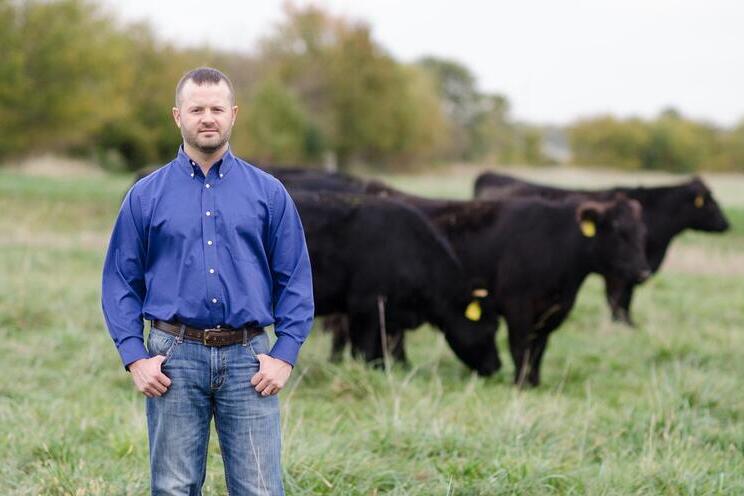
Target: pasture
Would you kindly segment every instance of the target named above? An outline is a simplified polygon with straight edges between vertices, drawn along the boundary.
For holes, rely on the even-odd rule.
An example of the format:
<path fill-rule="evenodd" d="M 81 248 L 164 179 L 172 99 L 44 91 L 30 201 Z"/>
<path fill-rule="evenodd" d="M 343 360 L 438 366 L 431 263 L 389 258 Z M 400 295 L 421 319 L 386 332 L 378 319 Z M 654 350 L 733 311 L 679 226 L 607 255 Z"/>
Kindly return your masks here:
<path fill-rule="evenodd" d="M 331 337 L 316 328 L 303 349 L 289 385 L 281 394 L 285 485 L 288 495 L 422 495 L 579 494 L 604 495 L 647 494 L 744 494 L 744 359 L 744 176 L 705 176 L 733 225 L 723 237 L 689 232 L 676 239 L 661 272 L 637 291 L 633 309 L 640 328 L 632 330 L 610 323 L 600 278 L 593 276 L 584 284 L 572 316 L 552 337 L 543 367 L 543 386 L 522 392 L 511 386 L 512 370 L 503 325 L 498 338 L 504 369 L 489 379 L 476 377 L 457 361 L 438 332 L 424 327 L 406 337 L 412 368 L 377 372 L 348 358 L 341 364 L 327 363 Z M 0 353 L 0 495 L 140 495 L 148 492 L 147 439 L 143 397 L 136 393 L 105 329 L 100 308 L 100 272 L 109 233 L 129 177 L 79 173 L 53 177 L 0 170 Z M 514 174 L 557 184 L 581 186 L 675 182 L 681 178 L 570 169 L 510 169 Z M 382 177 L 396 187 L 423 194 L 468 198 L 477 169 L 456 168 L 432 175 Z M 212 432 L 205 495 L 226 494 L 217 438 Z"/>

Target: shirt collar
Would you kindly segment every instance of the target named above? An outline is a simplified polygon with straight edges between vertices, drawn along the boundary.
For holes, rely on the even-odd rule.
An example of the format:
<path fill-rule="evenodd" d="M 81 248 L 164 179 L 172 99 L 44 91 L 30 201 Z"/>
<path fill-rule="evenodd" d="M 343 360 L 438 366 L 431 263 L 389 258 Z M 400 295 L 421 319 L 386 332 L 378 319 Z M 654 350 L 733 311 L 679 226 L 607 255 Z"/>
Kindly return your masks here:
<path fill-rule="evenodd" d="M 200 169 L 199 165 L 188 156 L 184 149 L 183 144 L 180 144 L 176 160 L 176 161 L 180 169 L 190 176 L 192 177 Z M 235 158 L 229 146 L 224 155 L 212 166 L 219 175 L 220 178 L 224 177 L 231 169 L 234 166 Z"/>

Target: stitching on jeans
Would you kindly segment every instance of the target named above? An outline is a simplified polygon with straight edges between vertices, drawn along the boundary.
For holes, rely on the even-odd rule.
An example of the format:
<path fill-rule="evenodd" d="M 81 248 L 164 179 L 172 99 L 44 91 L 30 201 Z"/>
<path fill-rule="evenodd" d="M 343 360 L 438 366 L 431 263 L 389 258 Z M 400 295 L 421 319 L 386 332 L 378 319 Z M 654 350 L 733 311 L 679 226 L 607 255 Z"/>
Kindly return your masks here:
<path fill-rule="evenodd" d="M 169 335 L 163 336 L 158 336 L 157 334 L 153 334 L 152 329 L 148 337 L 148 351 L 152 353 L 154 352 L 152 345 L 152 340 L 157 340 L 167 342 L 171 339 Z M 173 338 L 173 341 L 168 344 L 163 355 L 166 355 L 172 348 L 176 338 Z M 156 346 L 156 348 L 160 349 L 160 346 Z M 160 352 L 156 354 L 161 354 Z"/>
<path fill-rule="evenodd" d="M 175 350 L 175 348 L 178 343 L 177 338 L 173 338 L 173 339 L 169 345 L 164 354 L 165 358 L 162 363 L 161 367 L 165 365 L 171 358 Z"/>
<path fill-rule="evenodd" d="M 180 334 L 175 338 L 167 351 L 165 360 L 162 361 L 161 367 L 167 363 L 171 358 L 174 352 L 175 346 L 183 343 L 183 338 L 185 331 L 185 325 L 181 325 Z"/>
<path fill-rule="evenodd" d="M 226 463 L 224 458 L 226 452 L 223 445 L 222 437 L 220 434 L 219 429 L 217 429 L 218 439 L 218 443 L 220 447 L 220 451 L 222 455 L 225 475 L 225 479 L 227 492 L 227 496 L 234 494 L 230 486 L 230 476 L 228 473 L 228 463 Z M 218 427 L 219 423 L 217 412 L 215 406 L 211 409 L 215 420 L 215 426 Z"/>
<path fill-rule="evenodd" d="M 249 347 L 254 358 L 257 358 L 257 354 L 254 348 L 252 343 L 256 338 L 257 337 L 262 336 L 262 334 L 259 334 L 252 339 L 248 341 L 248 347 Z"/>
<path fill-rule="evenodd" d="M 210 429 L 211 419 L 208 424 L 207 433 L 207 438 L 204 447 L 203 455 L 201 483 L 200 487 L 203 487 L 204 483 L 206 479 L 208 451 L 210 434 Z M 216 416 L 216 413 L 214 407 L 212 409 L 212 414 Z"/>
<path fill-rule="evenodd" d="M 170 345 L 165 355 L 166 359 L 162 362 L 161 366 L 166 364 L 171 358 L 173 354 L 175 348 L 177 344 L 178 344 L 177 339 L 174 339 L 172 343 Z"/>

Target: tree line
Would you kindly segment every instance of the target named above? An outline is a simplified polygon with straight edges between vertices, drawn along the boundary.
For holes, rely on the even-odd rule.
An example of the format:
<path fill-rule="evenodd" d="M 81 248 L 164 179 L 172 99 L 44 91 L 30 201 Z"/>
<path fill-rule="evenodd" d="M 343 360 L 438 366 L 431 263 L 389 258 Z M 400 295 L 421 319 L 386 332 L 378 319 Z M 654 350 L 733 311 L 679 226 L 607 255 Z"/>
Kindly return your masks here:
<path fill-rule="evenodd" d="M 49 151 L 89 157 L 111 169 L 133 169 L 170 160 L 181 140 L 168 111 L 173 104 L 175 84 L 186 70 L 203 65 L 217 66 L 232 78 L 241 110 L 230 141 L 236 153 L 259 164 L 401 168 L 441 162 L 470 162 L 543 164 L 552 162 L 543 145 L 544 129 L 512 119 L 507 97 L 480 90 L 473 72 L 457 61 L 428 56 L 409 64 L 397 60 L 375 40 L 368 24 L 331 15 L 318 7 L 286 6 L 282 21 L 249 51 L 234 52 L 176 47 L 158 40 L 148 24 L 121 25 L 114 16 L 90 0 L 0 0 L 0 131 L 0 156 L 6 159 Z M 666 114 L 652 123 L 606 117 L 576 122 L 567 129 L 575 163 L 623 167 L 689 170 L 697 168 L 742 169 L 744 125 L 730 132 Z"/>
<path fill-rule="evenodd" d="M 638 118 L 618 119 L 611 116 L 601 116 L 575 122 L 568 129 L 574 164 L 583 165 L 599 165 L 627 169 L 665 170 L 684 172 L 699 170 L 735 170 L 744 171 L 744 121 L 732 129 L 722 129 L 714 125 L 685 118 L 675 109 L 667 109 L 659 114 L 658 118 L 645 120 Z"/>

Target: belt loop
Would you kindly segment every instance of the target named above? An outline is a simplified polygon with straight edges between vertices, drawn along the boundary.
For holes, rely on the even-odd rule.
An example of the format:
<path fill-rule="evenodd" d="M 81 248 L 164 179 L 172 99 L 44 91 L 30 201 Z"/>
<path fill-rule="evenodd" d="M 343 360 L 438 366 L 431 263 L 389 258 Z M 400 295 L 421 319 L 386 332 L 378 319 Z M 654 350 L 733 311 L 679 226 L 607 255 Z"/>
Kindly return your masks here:
<path fill-rule="evenodd" d="M 247 328 L 244 327 L 243 330 L 243 344 L 242 344 L 244 347 L 247 346 L 247 336 L 248 332 Z"/>
<path fill-rule="evenodd" d="M 177 338 L 178 345 L 179 343 L 180 345 L 183 341 L 184 336 L 185 334 L 186 326 L 185 324 L 181 324 L 180 328 L 180 332 Z"/>

